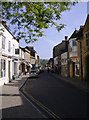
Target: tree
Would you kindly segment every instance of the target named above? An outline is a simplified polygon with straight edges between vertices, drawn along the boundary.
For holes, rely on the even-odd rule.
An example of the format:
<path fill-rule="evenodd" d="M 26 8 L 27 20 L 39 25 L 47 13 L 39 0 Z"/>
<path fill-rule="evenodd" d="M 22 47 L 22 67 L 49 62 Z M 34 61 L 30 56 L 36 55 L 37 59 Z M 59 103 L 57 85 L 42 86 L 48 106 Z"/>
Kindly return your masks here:
<path fill-rule="evenodd" d="M 2 20 L 7 22 L 8 24 L 9 22 L 9 28 L 13 27 L 13 34 L 16 38 L 20 40 L 20 39 L 24 39 L 26 42 L 27 43 L 36 41 L 39 38 L 37 37 L 42 37 L 44 34 L 44 29 L 46 29 L 50 27 L 55 26 L 58 31 L 60 31 L 66 25 L 59 23 L 61 18 L 61 13 L 67 10 L 70 10 L 71 6 L 76 4 L 74 3 L 76 2 L 38 2 L 40 3 L 34 2 L 1 2 L 0 7 L 2 8 L 0 13 L 1 13 Z"/>

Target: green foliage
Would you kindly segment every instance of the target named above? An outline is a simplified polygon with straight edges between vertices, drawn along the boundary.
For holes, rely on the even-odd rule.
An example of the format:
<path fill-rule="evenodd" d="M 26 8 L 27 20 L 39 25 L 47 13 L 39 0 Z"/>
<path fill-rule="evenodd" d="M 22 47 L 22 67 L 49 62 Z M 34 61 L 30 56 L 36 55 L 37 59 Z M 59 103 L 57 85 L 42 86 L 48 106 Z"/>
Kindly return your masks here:
<path fill-rule="evenodd" d="M 13 32 L 16 38 L 20 39 L 24 39 L 27 43 L 36 41 L 38 38 L 43 36 L 44 34 L 43 30 L 48 28 L 54 25 L 59 32 L 63 27 L 64 29 L 64 24 L 60 23 L 61 15 L 61 13 L 65 11 L 65 10 L 69 10 L 74 3 L 70 2 L 37 2 L 39 3 L 35 2 L 2 2 L 0 5 L 2 8 L 1 16 L 3 20 L 7 22 L 7 21 L 10 22 L 10 26 L 9 27 L 13 26 Z"/>

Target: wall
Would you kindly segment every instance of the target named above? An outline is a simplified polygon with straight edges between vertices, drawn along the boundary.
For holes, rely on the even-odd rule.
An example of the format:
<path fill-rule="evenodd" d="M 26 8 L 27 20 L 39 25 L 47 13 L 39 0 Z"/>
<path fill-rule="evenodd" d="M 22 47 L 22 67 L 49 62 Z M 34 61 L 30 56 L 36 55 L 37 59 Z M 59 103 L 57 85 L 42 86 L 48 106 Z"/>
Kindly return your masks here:
<path fill-rule="evenodd" d="M 67 77 L 68 77 L 68 52 L 64 52 L 66 53 L 61 54 L 61 75 Z"/>

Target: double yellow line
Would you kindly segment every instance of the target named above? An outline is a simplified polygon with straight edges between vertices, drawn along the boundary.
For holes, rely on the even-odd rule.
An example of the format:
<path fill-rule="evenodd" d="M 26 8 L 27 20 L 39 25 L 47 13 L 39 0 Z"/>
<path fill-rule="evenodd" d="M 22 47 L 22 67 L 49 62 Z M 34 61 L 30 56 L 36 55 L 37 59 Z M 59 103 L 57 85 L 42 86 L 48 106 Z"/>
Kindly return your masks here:
<path fill-rule="evenodd" d="M 44 110 L 53 118 L 56 120 L 58 119 L 59 120 L 63 120 L 61 118 L 54 113 L 49 109 L 43 105 L 43 104 L 38 101 L 25 91 L 22 92 L 26 95 L 34 102 Z"/>

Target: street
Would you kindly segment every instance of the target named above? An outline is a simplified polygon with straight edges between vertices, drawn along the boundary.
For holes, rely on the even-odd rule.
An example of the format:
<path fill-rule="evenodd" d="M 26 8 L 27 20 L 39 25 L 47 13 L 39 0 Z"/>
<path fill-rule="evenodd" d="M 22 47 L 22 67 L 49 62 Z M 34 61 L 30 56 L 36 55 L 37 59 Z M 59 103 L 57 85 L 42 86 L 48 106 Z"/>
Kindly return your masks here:
<path fill-rule="evenodd" d="M 87 93 L 77 88 L 72 85 L 68 84 L 69 83 L 62 81 L 64 80 L 57 79 L 51 75 L 53 74 L 51 73 L 43 72 L 45 73 L 39 74 L 39 78 L 32 79 L 28 79 L 24 87 L 24 91 L 30 96 L 30 95 L 36 100 L 46 107 L 54 113 L 54 115 L 58 116 L 58 117 L 63 119 L 64 118 L 87 118 L 88 116 L 88 105 L 89 93 Z"/>

